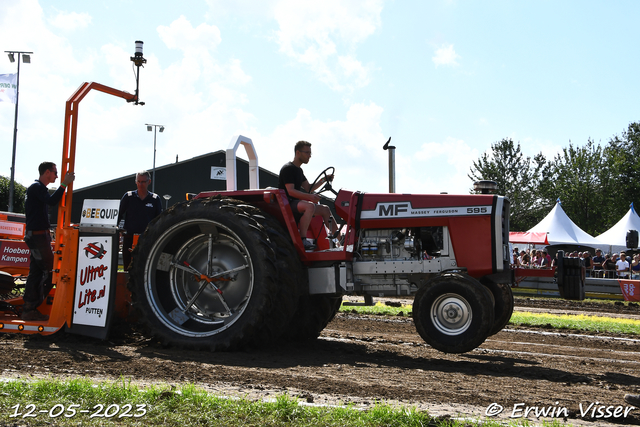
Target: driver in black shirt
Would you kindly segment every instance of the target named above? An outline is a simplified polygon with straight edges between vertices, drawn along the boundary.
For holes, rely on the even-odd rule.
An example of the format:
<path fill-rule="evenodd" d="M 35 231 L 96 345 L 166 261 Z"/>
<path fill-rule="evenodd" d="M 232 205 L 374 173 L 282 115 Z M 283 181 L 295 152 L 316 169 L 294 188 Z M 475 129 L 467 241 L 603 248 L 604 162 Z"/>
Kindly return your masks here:
<path fill-rule="evenodd" d="M 279 176 L 279 188 L 284 189 L 286 191 L 292 210 L 302 215 L 299 222 L 299 230 L 306 251 L 316 249 L 312 239 L 306 238 L 308 229 L 312 218 L 317 215 L 322 216 L 325 225 L 334 236 L 337 231 L 337 226 L 331 215 L 330 209 L 325 205 L 319 204 L 320 198 L 319 194 L 313 194 L 313 192 L 323 185 L 327 179 L 330 183 L 333 179 L 333 174 L 320 178 L 313 188 L 304 175 L 301 165 L 309 162 L 311 155 L 311 143 L 304 141 L 300 141 L 295 144 L 294 151 L 295 155 L 293 161 L 286 163 L 281 169 Z"/>

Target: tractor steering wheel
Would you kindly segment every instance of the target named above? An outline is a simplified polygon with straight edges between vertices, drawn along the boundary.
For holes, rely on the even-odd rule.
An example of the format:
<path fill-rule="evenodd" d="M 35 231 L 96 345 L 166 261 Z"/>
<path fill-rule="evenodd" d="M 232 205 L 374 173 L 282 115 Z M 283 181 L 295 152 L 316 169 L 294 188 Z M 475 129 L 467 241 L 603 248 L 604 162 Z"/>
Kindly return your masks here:
<path fill-rule="evenodd" d="M 320 190 L 315 191 L 315 194 L 320 194 L 326 191 L 330 191 L 337 196 L 338 194 L 333 188 L 329 179 L 329 175 L 330 176 L 334 175 L 335 169 L 333 166 L 328 167 L 319 174 L 313 182 L 310 187 L 310 189 L 314 188 L 315 186 L 321 178 L 324 178 L 324 186 L 319 189 Z"/>

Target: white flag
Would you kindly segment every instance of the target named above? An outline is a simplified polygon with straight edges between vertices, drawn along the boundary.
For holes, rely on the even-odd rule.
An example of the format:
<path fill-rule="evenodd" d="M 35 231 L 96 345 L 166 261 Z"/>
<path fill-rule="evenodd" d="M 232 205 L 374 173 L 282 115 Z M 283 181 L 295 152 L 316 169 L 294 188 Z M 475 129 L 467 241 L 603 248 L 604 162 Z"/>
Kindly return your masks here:
<path fill-rule="evenodd" d="M 16 103 L 17 91 L 17 74 L 0 74 L 0 102 L 7 102 Z"/>

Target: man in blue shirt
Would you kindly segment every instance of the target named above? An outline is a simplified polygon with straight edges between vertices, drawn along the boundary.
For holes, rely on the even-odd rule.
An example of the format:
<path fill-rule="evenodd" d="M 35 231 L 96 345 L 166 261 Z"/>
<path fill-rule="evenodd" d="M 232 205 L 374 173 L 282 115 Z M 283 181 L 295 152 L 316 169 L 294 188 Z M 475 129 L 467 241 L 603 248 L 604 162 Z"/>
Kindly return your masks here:
<path fill-rule="evenodd" d="M 150 221 L 162 212 L 162 204 L 160 199 L 157 194 L 148 191 L 148 186 L 151 181 L 149 171 L 143 171 L 136 174 L 136 181 L 137 190 L 127 192 L 123 196 L 120 202 L 118 224 L 124 219 L 124 228 L 127 232 L 123 237 L 123 245 L 122 252 L 124 269 L 128 271 L 131 260 L 131 249 L 133 245 L 134 235 L 143 233 Z"/>
<path fill-rule="evenodd" d="M 45 299 L 52 287 L 53 255 L 51 245 L 50 225 L 47 207 L 57 205 L 64 195 L 66 187 L 74 181 L 75 177 L 74 173 L 68 172 L 62 181 L 60 186 L 51 196 L 46 186 L 56 181 L 58 175 L 57 166 L 51 162 L 42 162 L 38 169 L 40 176 L 27 190 L 25 204 L 26 223 L 24 239 L 30 250 L 30 268 L 28 277 L 25 285 L 24 300 L 22 319 L 30 321 L 45 321 L 50 317 L 39 312 L 37 308 Z"/>

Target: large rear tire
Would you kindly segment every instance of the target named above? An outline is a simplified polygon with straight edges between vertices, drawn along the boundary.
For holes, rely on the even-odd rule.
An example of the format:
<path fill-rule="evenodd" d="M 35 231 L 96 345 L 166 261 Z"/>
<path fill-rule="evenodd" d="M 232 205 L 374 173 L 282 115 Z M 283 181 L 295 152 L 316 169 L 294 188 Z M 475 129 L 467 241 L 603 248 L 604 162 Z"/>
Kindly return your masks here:
<path fill-rule="evenodd" d="M 305 278 L 307 274 L 292 243 L 290 235 L 286 233 L 278 221 L 274 218 L 262 212 L 257 212 L 254 216 L 266 230 L 271 241 L 275 243 L 276 257 L 276 265 L 279 277 L 279 284 L 276 297 L 280 307 L 272 315 L 272 320 L 269 325 L 273 330 L 269 337 L 279 337 L 285 334 L 294 314 L 298 308 L 300 296 L 309 290 Z M 249 205 L 240 205 L 244 208 L 255 208 Z"/>
<path fill-rule="evenodd" d="M 322 331 L 335 316 L 338 311 L 342 303 L 342 296 L 310 295 L 307 294 L 300 297 L 298 309 L 292 319 L 291 324 L 284 336 L 288 341 L 302 341 L 313 340 L 319 337 Z"/>
<path fill-rule="evenodd" d="M 176 205 L 152 221 L 134 250 L 130 281 L 130 287 L 135 306 L 140 310 L 142 320 L 151 333 L 167 344 L 195 348 L 208 348 L 214 351 L 229 350 L 250 346 L 261 346 L 276 340 L 292 316 L 298 294 L 294 278 L 289 271 L 281 271 L 279 257 L 295 254 L 292 244 L 283 237 L 275 222 L 257 208 L 232 199 L 209 198 L 195 200 Z"/>
<path fill-rule="evenodd" d="M 413 317 L 416 328 L 421 337 L 431 346 L 445 353 L 463 353 L 473 350 L 483 343 L 488 336 L 494 323 L 494 311 L 491 292 L 484 286 L 476 280 L 468 276 L 459 274 L 444 274 L 431 280 L 423 287 L 419 289 L 415 297 L 413 307 Z"/>

